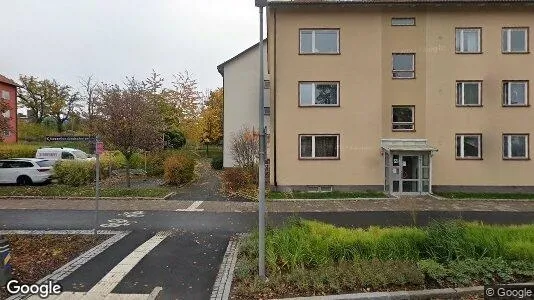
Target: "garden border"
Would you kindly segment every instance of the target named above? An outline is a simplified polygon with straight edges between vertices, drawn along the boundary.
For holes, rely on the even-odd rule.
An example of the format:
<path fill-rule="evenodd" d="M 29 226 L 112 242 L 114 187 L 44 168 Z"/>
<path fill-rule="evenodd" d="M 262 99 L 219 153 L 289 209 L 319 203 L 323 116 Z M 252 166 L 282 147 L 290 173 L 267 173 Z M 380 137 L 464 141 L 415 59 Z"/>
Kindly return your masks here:
<path fill-rule="evenodd" d="M 50 274 L 37 281 L 36 284 L 44 283 L 48 281 L 57 282 L 65 278 L 82 266 L 117 242 L 131 233 L 131 231 L 122 231 L 98 230 L 96 234 L 105 235 L 112 235 L 109 238 L 78 256 L 57 269 Z M 1 235 L 17 234 L 18 235 L 77 235 L 75 234 L 84 235 L 94 234 L 94 230 L 0 230 Z M 27 295 L 18 294 L 7 298 L 6 300 L 19 300 L 27 298 Z"/>
<path fill-rule="evenodd" d="M 215 281 L 213 286 L 211 295 L 210 300 L 225 300 L 229 299 L 231 288 L 233 281 L 233 277 L 240 245 L 245 234 L 240 233 L 231 237 L 228 244 L 227 248 L 222 261 Z"/>
<path fill-rule="evenodd" d="M 484 292 L 484 286 L 474 286 L 470 287 L 435 289 L 393 291 L 395 292 L 369 292 L 348 294 L 317 296 L 308 296 L 288 298 L 276 298 L 272 300 L 393 300 L 416 299 L 433 299 L 436 297 L 443 297 L 453 299 L 457 299 L 463 296 L 468 296 L 476 294 L 480 294 Z M 247 234 L 241 232 L 231 239 L 225 254 L 213 288 L 210 300 L 228 300 L 230 295 L 237 258 L 239 252 L 239 248 Z M 529 282 L 525 283 L 513 283 L 508 285 L 527 285 L 534 284 L 534 282 Z"/>

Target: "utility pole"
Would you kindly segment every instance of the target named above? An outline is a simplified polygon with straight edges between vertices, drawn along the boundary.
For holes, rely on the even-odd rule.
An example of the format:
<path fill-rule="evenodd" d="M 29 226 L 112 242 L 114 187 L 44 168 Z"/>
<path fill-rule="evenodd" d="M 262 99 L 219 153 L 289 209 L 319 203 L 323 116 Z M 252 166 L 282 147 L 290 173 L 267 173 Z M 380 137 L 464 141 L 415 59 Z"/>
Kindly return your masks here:
<path fill-rule="evenodd" d="M 265 139 L 264 110 L 264 47 L 263 24 L 263 11 L 267 4 L 267 0 L 255 0 L 255 4 L 259 9 L 259 27 L 260 31 L 259 42 L 259 57 L 260 61 L 259 70 L 259 139 L 259 185 L 258 189 L 259 217 L 259 260 L 258 264 L 259 270 L 259 278 L 266 281 L 265 254 L 265 215 L 266 211 L 265 196 L 265 158 L 266 154 Z"/>

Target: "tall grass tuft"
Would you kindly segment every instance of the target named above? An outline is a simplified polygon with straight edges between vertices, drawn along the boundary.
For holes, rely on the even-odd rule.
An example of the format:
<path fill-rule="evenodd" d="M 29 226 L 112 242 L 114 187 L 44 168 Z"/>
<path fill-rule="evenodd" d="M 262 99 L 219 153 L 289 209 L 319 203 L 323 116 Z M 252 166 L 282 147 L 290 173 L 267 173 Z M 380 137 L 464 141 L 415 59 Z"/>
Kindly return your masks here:
<path fill-rule="evenodd" d="M 457 221 L 435 222 L 424 228 L 408 227 L 353 229 L 343 228 L 315 221 L 299 220 L 292 220 L 287 226 L 268 230 L 266 240 L 266 261 L 270 272 L 283 273 L 298 268 L 315 269 L 338 263 L 375 260 L 410 261 L 431 260 L 440 263 L 470 259 L 501 258 L 507 261 L 523 260 L 534 263 L 534 225 L 510 226 L 495 226 Z M 257 234 L 253 234 L 242 247 L 242 253 L 247 253 L 249 259 L 257 259 Z"/>

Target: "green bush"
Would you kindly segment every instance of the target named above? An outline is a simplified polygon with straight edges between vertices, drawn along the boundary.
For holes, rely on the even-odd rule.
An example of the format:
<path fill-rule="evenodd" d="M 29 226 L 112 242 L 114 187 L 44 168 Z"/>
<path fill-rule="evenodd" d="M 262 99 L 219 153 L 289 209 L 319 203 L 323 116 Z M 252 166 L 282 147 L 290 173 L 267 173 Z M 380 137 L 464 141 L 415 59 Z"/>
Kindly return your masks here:
<path fill-rule="evenodd" d="M 59 183 L 68 185 L 73 186 L 82 186 L 90 183 L 94 181 L 95 177 L 95 165 L 94 161 L 68 160 L 63 161 L 59 161 L 55 164 L 54 169 L 54 175 L 57 179 Z"/>
<path fill-rule="evenodd" d="M 211 163 L 211 167 L 216 170 L 222 170 L 223 168 L 223 156 L 217 156 L 213 158 L 212 157 Z"/>
<path fill-rule="evenodd" d="M 178 131 L 168 131 L 164 133 L 164 139 L 166 144 L 165 148 L 170 149 L 179 149 L 186 145 L 186 140 L 185 136 L 182 132 Z"/>
<path fill-rule="evenodd" d="M 182 153 L 180 154 L 176 154 L 169 157 L 165 160 L 164 167 L 164 179 L 167 184 L 174 185 L 179 185 L 187 183 L 191 181 L 194 177 L 195 160 L 189 156 Z"/>
<path fill-rule="evenodd" d="M 102 168 L 107 169 L 111 168 L 112 169 L 120 169 L 124 168 L 126 164 L 126 160 L 123 154 L 119 151 L 106 151 L 101 155 L 100 156 L 100 162 L 102 166 Z"/>
<path fill-rule="evenodd" d="M 33 142 L 44 142 L 46 136 L 51 135 L 56 135 L 54 127 L 47 126 L 44 124 L 38 124 L 19 120 L 18 125 L 18 138 L 20 141 Z"/>
<path fill-rule="evenodd" d="M 463 286 L 468 285 L 475 281 L 482 282 L 486 284 L 513 282 L 516 277 L 534 277 L 534 263 L 522 261 L 508 261 L 501 258 L 495 258 L 483 257 L 485 258 L 475 259 L 471 258 L 463 260 L 454 260 L 445 264 L 441 264 L 433 260 L 423 260 L 418 263 L 419 269 L 424 273 L 426 277 L 435 281 L 442 285 L 446 285 Z"/>
<path fill-rule="evenodd" d="M 130 161 L 130 168 L 133 169 L 144 169 L 145 165 L 145 155 L 141 153 L 135 153 L 131 156 Z"/>
<path fill-rule="evenodd" d="M 0 147 L 0 159 L 15 158 L 34 158 L 37 150 L 38 146 L 33 145 L 21 144 L 2 144 Z"/>

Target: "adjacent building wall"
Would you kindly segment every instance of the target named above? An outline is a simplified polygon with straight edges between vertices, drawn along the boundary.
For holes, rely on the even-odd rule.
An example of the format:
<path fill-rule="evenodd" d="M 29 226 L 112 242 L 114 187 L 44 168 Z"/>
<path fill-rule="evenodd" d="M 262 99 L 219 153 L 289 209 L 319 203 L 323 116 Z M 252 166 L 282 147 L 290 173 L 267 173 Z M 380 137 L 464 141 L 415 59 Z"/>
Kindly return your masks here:
<path fill-rule="evenodd" d="M 259 48 L 257 45 L 241 54 L 223 65 L 224 75 L 224 142 L 223 156 L 224 167 L 233 167 L 235 162 L 232 155 L 231 150 L 232 138 L 240 129 L 246 127 L 250 129 L 258 130 L 258 118 L 259 114 L 258 110 L 259 96 Z M 265 78 L 268 79 L 267 72 L 268 71 L 267 64 L 265 64 Z M 269 95 L 267 94 L 266 101 L 268 106 Z M 265 45 L 265 54 L 267 51 L 267 42 Z"/>

